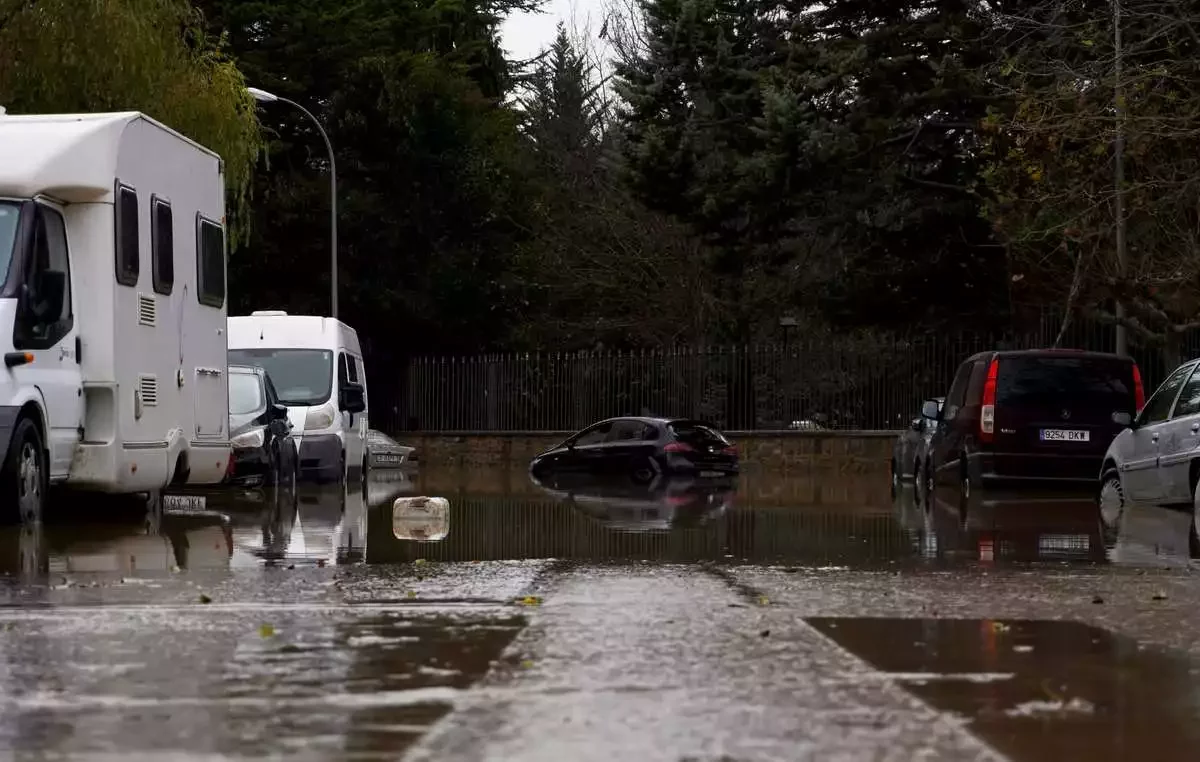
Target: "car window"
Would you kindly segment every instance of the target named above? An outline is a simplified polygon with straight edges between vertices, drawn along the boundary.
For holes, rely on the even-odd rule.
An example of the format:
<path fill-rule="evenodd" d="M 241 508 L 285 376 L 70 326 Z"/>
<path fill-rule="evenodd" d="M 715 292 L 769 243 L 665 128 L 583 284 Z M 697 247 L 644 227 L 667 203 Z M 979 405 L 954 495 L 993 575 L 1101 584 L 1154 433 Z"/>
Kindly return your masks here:
<path fill-rule="evenodd" d="M 1192 369 L 1189 364 L 1178 369 L 1159 387 L 1138 416 L 1139 425 L 1153 424 L 1167 420 L 1177 394 L 1185 379 Z"/>
<path fill-rule="evenodd" d="M 679 441 L 695 446 L 702 446 L 711 444 L 730 445 L 729 440 L 720 432 L 710 427 L 686 422 L 677 422 L 670 425 L 671 430 Z"/>
<path fill-rule="evenodd" d="M 243 373 L 229 373 L 229 397 L 230 415 L 241 415 L 255 412 L 264 406 L 263 392 L 257 374 Z"/>
<path fill-rule="evenodd" d="M 607 442 L 640 441 L 643 437 L 645 426 L 642 422 L 633 420 L 621 420 L 614 423 L 607 438 Z"/>
<path fill-rule="evenodd" d="M 942 418 L 947 421 L 955 419 L 964 402 L 971 371 L 974 365 L 974 361 L 967 361 L 961 365 L 955 376 L 945 400 L 942 412 Z"/>
<path fill-rule="evenodd" d="M 996 405 L 1009 406 L 1060 407 L 1085 407 L 1106 411 L 1105 416 L 1114 411 L 1134 412 L 1134 401 L 1132 364 L 1126 360 L 1088 357 L 1052 356 L 1029 355 L 1003 358 L 999 364 L 996 393 Z"/>
<path fill-rule="evenodd" d="M 582 432 L 573 442 L 573 446 L 579 447 L 599 444 L 604 442 L 612 426 L 612 422 L 604 422 Z"/>
<path fill-rule="evenodd" d="M 1200 364 L 1193 364 L 1191 375 L 1183 385 L 1171 417 L 1177 418 L 1200 414 L 1200 372 L 1196 372 L 1196 368 L 1200 368 Z"/>

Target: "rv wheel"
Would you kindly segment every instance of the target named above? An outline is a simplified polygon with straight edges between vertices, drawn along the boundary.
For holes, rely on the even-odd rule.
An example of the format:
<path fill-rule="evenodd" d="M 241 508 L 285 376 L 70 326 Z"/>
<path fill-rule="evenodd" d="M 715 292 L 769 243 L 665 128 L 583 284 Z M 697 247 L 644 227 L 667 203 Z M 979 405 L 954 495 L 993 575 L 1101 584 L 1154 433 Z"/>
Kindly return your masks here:
<path fill-rule="evenodd" d="M 49 485 L 46 464 L 46 455 L 41 436 L 35 423 L 29 418 L 25 417 L 20 419 L 14 429 L 0 474 L 0 504 L 6 506 L 10 518 L 26 523 L 42 521 Z"/>

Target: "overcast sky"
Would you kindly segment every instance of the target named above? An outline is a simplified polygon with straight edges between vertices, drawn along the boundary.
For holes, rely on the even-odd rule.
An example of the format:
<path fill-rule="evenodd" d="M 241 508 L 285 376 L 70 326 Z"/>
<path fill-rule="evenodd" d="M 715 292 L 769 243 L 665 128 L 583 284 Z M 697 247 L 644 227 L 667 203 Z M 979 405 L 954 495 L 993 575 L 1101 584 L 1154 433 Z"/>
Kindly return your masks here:
<path fill-rule="evenodd" d="M 511 58 L 519 59 L 532 58 L 552 41 L 556 33 L 557 23 L 562 19 L 570 29 L 581 31 L 590 27 L 592 37 L 597 33 L 601 24 L 605 0 L 545 0 L 544 13 L 515 15 L 504 22 L 501 32 L 503 45 Z"/>

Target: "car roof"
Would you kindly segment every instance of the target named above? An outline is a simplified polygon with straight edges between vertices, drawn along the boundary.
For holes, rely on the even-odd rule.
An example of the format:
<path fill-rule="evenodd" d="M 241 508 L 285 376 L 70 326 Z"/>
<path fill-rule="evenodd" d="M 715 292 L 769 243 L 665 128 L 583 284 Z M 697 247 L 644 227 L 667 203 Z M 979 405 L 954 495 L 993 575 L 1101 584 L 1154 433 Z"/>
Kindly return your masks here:
<path fill-rule="evenodd" d="M 995 356 L 999 359 L 1023 357 L 1068 357 L 1081 359 L 1114 360 L 1129 362 L 1134 362 L 1132 358 L 1113 353 L 1071 349 L 1062 349 L 1045 348 L 1041 349 L 1009 350 L 989 350 L 977 353 L 967 359 L 974 360 Z"/>
<path fill-rule="evenodd" d="M 649 424 L 666 425 L 685 423 L 696 425 L 713 426 L 712 424 L 699 419 L 680 417 L 623 416 L 618 416 L 597 421 L 584 428 L 589 428 L 598 424 L 621 421 L 635 421 Z"/>

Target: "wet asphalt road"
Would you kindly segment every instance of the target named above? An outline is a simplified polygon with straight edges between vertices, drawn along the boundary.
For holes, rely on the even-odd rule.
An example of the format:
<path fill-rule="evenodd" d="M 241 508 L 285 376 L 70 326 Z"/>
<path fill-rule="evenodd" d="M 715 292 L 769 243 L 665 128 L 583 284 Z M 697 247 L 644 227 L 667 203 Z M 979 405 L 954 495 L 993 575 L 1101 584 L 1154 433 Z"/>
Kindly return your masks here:
<path fill-rule="evenodd" d="M 1060 497 L 985 497 L 964 512 L 941 502 L 927 513 L 906 491 L 892 501 L 885 483 L 744 483 L 733 489 L 675 484 L 637 490 L 581 486 L 464 493 L 433 480 L 372 482 L 367 494 L 312 491 L 279 510 L 241 499 L 207 515 L 68 521 L 0 534 L 0 756 L 22 759 L 573 760 L 1139 760 L 1193 759 L 1200 733 L 1200 601 L 1189 546 L 1190 516 L 1152 507 L 1131 508 L 1115 527 L 1101 527 L 1089 502 Z M 406 493 L 446 495 L 451 511 L 439 527 L 392 514 L 392 499 Z"/>

